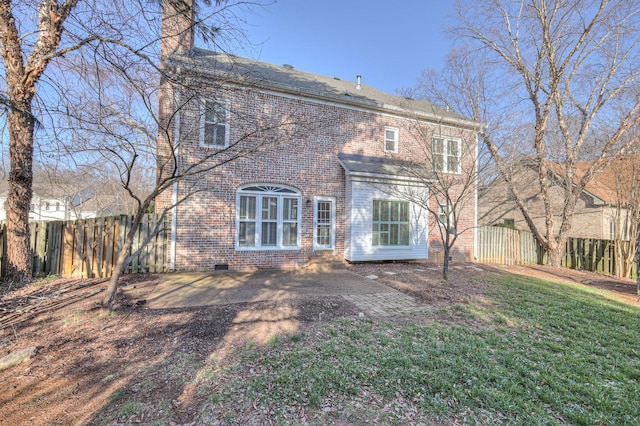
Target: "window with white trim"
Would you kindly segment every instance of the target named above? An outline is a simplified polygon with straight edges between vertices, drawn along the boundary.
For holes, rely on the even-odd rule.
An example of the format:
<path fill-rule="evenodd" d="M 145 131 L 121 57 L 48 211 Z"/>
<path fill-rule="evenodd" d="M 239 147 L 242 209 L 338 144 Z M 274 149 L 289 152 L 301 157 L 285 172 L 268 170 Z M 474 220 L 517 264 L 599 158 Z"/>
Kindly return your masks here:
<path fill-rule="evenodd" d="M 335 248 L 335 198 L 331 197 L 315 197 L 314 202 L 314 250 L 329 250 Z"/>
<path fill-rule="evenodd" d="M 448 201 L 438 201 L 438 221 L 445 227 L 454 227 L 453 209 L 451 203 Z"/>
<path fill-rule="evenodd" d="M 237 204 L 236 248 L 241 249 L 300 249 L 301 195 L 299 191 L 283 186 L 258 184 L 244 187 L 237 191 Z"/>
<path fill-rule="evenodd" d="M 201 104 L 200 145 L 205 147 L 220 148 L 225 148 L 229 146 L 229 107 L 228 102 L 222 101 L 216 101 L 208 99 L 204 99 Z"/>
<path fill-rule="evenodd" d="M 442 137 L 433 137 L 432 144 L 433 165 L 434 171 L 450 173 L 460 173 L 461 157 L 461 139 Z"/>
<path fill-rule="evenodd" d="M 389 127 L 385 127 L 385 143 L 384 148 L 385 152 L 398 152 L 398 142 L 399 136 L 398 138 L 399 133 L 397 128 Z"/>
<path fill-rule="evenodd" d="M 410 229 L 409 216 L 409 202 L 404 201 L 384 200 L 373 200 L 373 223 L 372 246 L 409 246 L 409 233 Z"/>

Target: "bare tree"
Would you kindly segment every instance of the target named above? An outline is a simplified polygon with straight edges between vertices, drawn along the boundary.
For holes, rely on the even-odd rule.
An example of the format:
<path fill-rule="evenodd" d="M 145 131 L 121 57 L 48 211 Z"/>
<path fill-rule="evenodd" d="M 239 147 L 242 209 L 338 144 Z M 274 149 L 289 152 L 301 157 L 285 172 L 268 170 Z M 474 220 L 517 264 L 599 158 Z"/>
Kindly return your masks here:
<path fill-rule="evenodd" d="M 162 203 L 156 203 L 155 213 L 166 219 L 174 208 L 188 199 L 212 188 L 202 184 L 208 179 L 224 177 L 213 171 L 242 157 L 256 155 L 315 130 L 322 122 L 308 120 L 302 107 L 287 115 L 271 114 L 261 110 L 236 107 L 248 103 L 242 99 L 256 96 L 257 90 L 251 86 L 250 70 L 238 70 L 232 56 L 216 53 L 230 59 L 228 68 L 202 70 L 197 58 L 191 55 L 193 10 L 166 5 L 165 16 L 162 58 L 160 66 L 117 44 L 101 45 L 89 55 L 70 57 L 65 65 L 68 71 L 78 76 L 79 83 L 65 93 L 62 118 L 58 125 L 59 133 L 69 136 L 59 140 L 59 151 L 72 153 L 74 161 L 83 164 L 93 164 L 114 171 L 120 186 L 134 203 L 132 225 L 119 252 L 103 302 L 103 307 L 111 309 L 115 303 L 119 281 L 125 267 L 160 230 L 162 219 L 137 250 L 132 252 L 134 237 L 144 216 L 157 199 L 162 198 Z M 202 149 L 198 144 L 205 119 L 223 123 L 229 120 L 234 123 L 228 134 L 229 143 L 215 149 Z M 151 166 L 155 171 L 153 179 L 138 192 L 137 176 Z M 237 101 L 218 105 L 211 110 L 202 97 L 209 99 L 233 99 Z M 182 50 L 174 54 L 172 41 L 175 37 L 180 40 Z M 172 190 L 180 184 L 180 192 Z"/>
<path fill-rule="evenodd" d="M 411 202 L 427 211 L 429 215 L 428 226 L 438 228 L 443 254 L 442 278 L 447 280 L 449 275 L 449 267 L 452 251 L 461 236 L 474 230 L 475 224 L 474 212 L 476 199 L 478 153 L 476 135 L 480 128 L 468 129 L 460 128 L 454 129 L 448 126 L 417 121 L 408 121 L 407 128 L 401 129 L 418 142 L 409 156 L 415 160 L 411 163 L 403 162 L 398 165 L 401 174 L 411 178 L 412 184 L 392 185 L 382 189 L 395 196 Z"/>
<path fill-rule="evenodd" d="M 476 68 L 463 68 L 453 75 L 451 88 L 464 90 L 456 99 L 467 103 L 488 116 L 487 129 L 482 136 L 500 173 L 511 189 L 516 203 L 536 238 L 547 250 L 550 265 L 559 266 L 571 227 L 576 204 L 586 184 L 609 163 L 615 154 L 624 152 L 631 142 L 625 135 L 640 119 L 640 97 L 638 92 L 640 71 L 636 65 L 639 58 L 640 12 L 636 3 L 622 0 L 585 1 L 573 0 L 552 1 L 544 0 L 500 1 L 483 0 L 479 1 L 459 1 L 456 7 L 458 20 L 452 33 L 469 42 L 465 53 Z M 544 204 L 545 216 L 544 228 L 535 225 L 510 166 L 514 146 L 519 153 L 529 155 L 537 173 L 535 184 Z M 554 211 L 550 195 L 551 187 L 559 182 L 551 180 L 550 162 L 560 163 L 560 184 L 564 198 L 561 211 Z M 588 155 L 591 162 L 580 178 L 576 177 L 576 162 Z M 482 108 L 473 104 L 476 98 L 484 101 Z M 465 95 L 479 95 L 465 100 Z"/>
<path fill-rule="evenodd" d="M 156 71 L 153 75 L 145 74 L 155 82 L 159 77 L 159 49 L 162 39 L 160 33 L 161 4 L 174 8 L 180 14 L 198 15 L 193 24 L 203 39 L 215 47 L 238 41 L 242 23 L 241 14 L 234 13 L 234 8 L 248 8 L 260 2 L 217 0 L 201 0 L 193 8 L 190 0 L 166 0 L 149 2 L 144 0 L 103 2 L 96 0 L 66 0 L 62 2 L 49 0 L 12 2 L 0 0 L 0 52 L 2 56 L 2 77 L 3 85 L 0 89 L 0 100 L 5 109 L 9 138 L 9 151 L 10 161 L 8 177 L 7 222 L 7 262 L 4 278 L 18 282 L 25 282 L 31 278 L 31 255 L 29 247 L 28 211 L 32 194 L 34 146 L 34 130 L 38 122 L 41 142 L 49 139 L 57 142 L 69 135 L 55 127 L 65 112 L 63 108 L 69 91 L 78 85 L 77 78 L 84 74 L 72 64 L 93 62 L 92 65 L 116 63 L 126 69 L 125 61 L 132 61 L 132 68 L 144 62 Z M 85 104 L 87 97 L 81 97 L 79 106 Z"/>
<path fill-rule="evenodd" d="M 613 214 L 615 222 L 616 276 L 631 278 L 632 267 L 635 261 L 636 252 L 640 230 L 640 166 L 639 162 L 640 156 L 636 155 L 629 155 L 613 160 L 609 168 L 613 178 L 616 204 Z"/>
<path fill-rule="evenodd" d="M 80 47 L 89 41 L 91 37 L 67 44 L 61 44 L 65 24 L 71 13 L 77 6 L 79 0 L 68 0 L 60 4 L 52 0 L 45 0 L 36 5 L 30 4 L 22 4 L 16 5 L 7 0 L 0 2 L 0 37 L 4 82 L 1 98 L 7 112 L 7 121 L 9 132 L 9 144 L 10 168 L 8 178 L 8 195 L 5 208 L 7 212 L 7 264 L 5 268 L 5 275 L 9 281 L 24 282 L 31 278 L 31 256 L 29 244 L 29 233 L 28 216 L 32 193 L 33 136 L 36 121 L 32 109 L 32 103 L 37 90 L 37 85 L 51 61 L 56 57 Z"/>

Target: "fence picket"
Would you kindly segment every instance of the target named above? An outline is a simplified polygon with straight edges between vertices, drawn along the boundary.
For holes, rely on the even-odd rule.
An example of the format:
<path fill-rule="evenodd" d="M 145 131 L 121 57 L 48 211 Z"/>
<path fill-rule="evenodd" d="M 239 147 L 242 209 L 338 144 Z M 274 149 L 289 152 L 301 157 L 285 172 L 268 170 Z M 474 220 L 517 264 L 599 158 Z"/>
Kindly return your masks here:
<path fill-rule="evenodd" d="M 132 227 L 132 216 L 121 216 L 70 221 L 43 222 L 31 223 L 31 247 L 33 255 L 33 274 L 58 274 L 69 277 L 87 278 L 96 277 L 109 277 L 113 272 L 119 251 L 123 245 L 127 233 Z M 162 219 L 158 234 L 149 240 L 148 244 L 125 268 L 125 273 L 146 272 L 168 272 L 167 253 L 167 227 L 161 215 L 145 215 L 137 230 L 130 254 L 138 248 L 153 231 L 158 221 Z M 0 278 L 6 263 L 6 224 L 0 224 Z"/>
<path fill-rule="evenodd" d="M 485 263 L 495 263 L 511 265 L 526 264 L 545 264 L 547 260 L 547 253 L 536 241 L 532 233 L 494 226 L 478 227 L 478 261 Z M 576 238 L 569 238 L 566 243 L 561 265 L 568 268 L 584 270 L 612 275 L 616 273 L 617 266 L 615 253 L 616 249 L 614 241 Z M 637 277 L 636 263 L 634 262 L 632 270 L 632 278 Z"/>

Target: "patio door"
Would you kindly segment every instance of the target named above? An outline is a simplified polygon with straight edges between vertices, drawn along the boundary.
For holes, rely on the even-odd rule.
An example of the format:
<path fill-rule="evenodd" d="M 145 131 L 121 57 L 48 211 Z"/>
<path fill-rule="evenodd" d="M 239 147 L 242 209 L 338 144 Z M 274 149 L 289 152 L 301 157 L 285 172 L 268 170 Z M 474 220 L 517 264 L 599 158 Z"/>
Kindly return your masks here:
<path fill-rule="evenodd" d="M 331 197 L 315 197 L 314 202 L 314 250 L 332 250 L 335 246 L 335 198 Z"/>

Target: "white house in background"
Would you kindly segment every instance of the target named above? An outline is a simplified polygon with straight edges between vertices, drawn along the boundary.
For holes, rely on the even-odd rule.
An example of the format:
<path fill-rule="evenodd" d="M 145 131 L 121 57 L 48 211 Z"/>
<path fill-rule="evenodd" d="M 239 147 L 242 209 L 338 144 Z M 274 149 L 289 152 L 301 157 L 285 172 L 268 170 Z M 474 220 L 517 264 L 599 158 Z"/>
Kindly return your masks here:
<path fill-rule="evenodd" d="M 41 196 L 34 191 L 30 205 L 29 218 L 30 221 L 61 221 L 92 218 L 100 215 L 98 211 L 85 211 L 81 208 L 84 203 L 94 195 L 88 196 L 84 189 L 70 197 L 49 197 Z M 7 194 L 0 195 L 0 222 L 6 221 L 6 214 L 5 203 L 7 199 Z"/>

